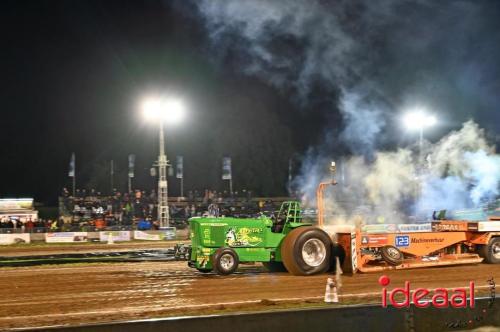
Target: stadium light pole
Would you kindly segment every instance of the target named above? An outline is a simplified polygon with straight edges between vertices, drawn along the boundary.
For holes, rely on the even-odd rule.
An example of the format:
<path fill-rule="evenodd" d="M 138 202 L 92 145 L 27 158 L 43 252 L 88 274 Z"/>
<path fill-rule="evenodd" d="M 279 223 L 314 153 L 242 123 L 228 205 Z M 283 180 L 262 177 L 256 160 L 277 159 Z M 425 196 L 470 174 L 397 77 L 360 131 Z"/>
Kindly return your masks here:
<path fill-rule="evenodd" d="M 414 131 L 418 130 L 419 134 L 419 161 L 422 166 L 423 160 L 423 147 L 424 129 L 434 126 L 438 122 L 435 116 L 431 114 L 428 114 L 422 110 L 416 110 L 406 114 L 404 117 L 404 123 L 407 129 Z"/>
<path fill-rule="evenodd" d="M 157 165 L 159 170 L 158 183 L 158 217 L 161 228 L 165 227 L 169 227 L 170 221 L 168 203 L 168 190 L 167 171 L 168 161 L 165 149 L 164 128 L 164 124 L 175 124 L 180 122 L 184 117 L 184 106 L 180 100 L 169 98 L 152 98 L 144 101 L 143 106 L 143 114 L 146 119 L 152 121 L 158 121 L 159 125 L 159 153 Z"/>

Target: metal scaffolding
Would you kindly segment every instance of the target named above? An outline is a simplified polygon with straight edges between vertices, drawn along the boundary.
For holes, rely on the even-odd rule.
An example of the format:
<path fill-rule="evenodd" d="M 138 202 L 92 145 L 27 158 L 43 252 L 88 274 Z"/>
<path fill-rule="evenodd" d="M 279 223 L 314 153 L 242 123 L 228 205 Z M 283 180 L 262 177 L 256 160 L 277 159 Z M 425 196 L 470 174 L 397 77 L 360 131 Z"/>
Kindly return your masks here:
<path fill-rule="evenodd" d="M 158 181 L 158 218 L 160 223 L 160 227 L 169 227 L 169 219 L 168 196 L 168 189 L 167 174 L 168 160 L 165 151 L 164 134 L 163 121 L 160 120 L 159 147 L 158 168 L 159 172 Z"/>

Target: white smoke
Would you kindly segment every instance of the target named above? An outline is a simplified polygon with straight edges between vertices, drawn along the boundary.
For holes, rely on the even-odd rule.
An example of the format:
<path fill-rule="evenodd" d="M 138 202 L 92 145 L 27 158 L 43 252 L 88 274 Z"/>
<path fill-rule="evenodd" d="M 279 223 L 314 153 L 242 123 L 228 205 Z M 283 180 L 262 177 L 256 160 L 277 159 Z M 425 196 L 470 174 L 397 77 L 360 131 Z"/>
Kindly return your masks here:
<path fill-rule="evenodd" d="M 464 153 L 464 158 L 469 167 L 464 176 L 469 179 L 473 186 L 470 192 L 470 197 L 472 201 L 476 206 L 484 200 L 492 199 L 499 194 L 500 164 L 500 156 L 487 154 L 484 150 L 480 150 L 473 153 L 469 152 Z"/>
<path fill-rule="evenodd" d="M 335 2 L 295 0 L 279 1 L 253 0 L 201 0 L 196 3 L 209 31 L 214 53 L 223 62 L 228 53 L 238 55 L 237 68 L 247 74 L 259 78 L 292 96 L 303 105 L 307 104 L 315 86 L 320 86 L 327 101 L 333 94 L 332 111 L 339 111 L 343 119 L 343 128 L 338 138 L 327 139 L 325 146 L 309 150 L 304 159 L 301 172 L 294 182 L 295 187 L 302 192 L 304 203 L 313 204 L 317 183 L 330 177 L 327 167 L 331 159 L 336 159 L 329 150 L 338 142 L 343 143 L 355 157 L 346 158 L 342 164 L 341 182 L 330 193 L 328 209 L 337 214 L 337 220 L 348 221 L 361 214 L 389 218 L 393 221 L 404 221 L 406 214 L 416 214 L 435 209 L 452 209 L 476 206 L 498 194 L 499 174 L 499 158 L 488 144 L 481 129 L 473 122 L 466 122 L 461 129 L 448 135 L 435 144 L 425 143 L 426 167 L 417 167 L 418 155 L 412 149 L 400 149 L 396 151 L 377 151 L 384 137 L 391 137 L 393 143 L 400 142 L 388 122 L 408 102 L 421 99 L 439 104 L 441 109 L 454 111 L 453 116 L 459 121 L 486 98 L 467 98 L 471 91 L 482 91 L 472 84 L 455 84 L 455 82 L 475 82 L 466 68 L 480 68 L 485 58 L 492 58 L 493 50 L 483 45 L 483 56 L 464 63 L 464 54 L 480 54 L 480 50 L 467 42 L 485 35 L 481 21 L 494 22 L 498 19 L 477 1 L 445 2 L 427 1 L 403 2 L 386 0 L 374 1 L 343 1 Z"/>
<path fill-rule="evenodd" d="M 427 159 L 429 163 L 423 177 L 422 194 L 417 206 L 418 210 L 442 209 L 452 210 L 464 208 L 477 207 L 486 201 L 493 199 L 498 193 L 500 178 L 500 157 L 496 155 L 494 147 L 489 145 L 485 137 L 484 131 L 474 122 L 468 120 L 459 131 L 451 132 L 434 145 L 429 146 L 429 154 Z"/>
<path fill-rule="evenodd" d="M 385 121 L 381 106 L 374 103 L 373 100 L 364 101 L 359 93 L 344 92 L 341 98 L 340 110 L 345 120 L 346 125 L 340 136 L 344 143 L 348 145 L 354 154 L 369 155 L 374 151 L 382 130 L 385 125 Z"/>
<path fill-rule="evenodd" d="M 312 81 L 321 80 L 325 82 L 348 81 L 353 68 L 352 59 L 348 56 L 357 48 L 357 42 L 341 27 L 340 18 L 343 14 L 341 7 L 338 13 L 325 11 L 325 7 L 319 1 L 303 1 L 299 0 L 279 1 L 256 0 L 250 1 L 219 1 L 206 0 L 197 2 L 199 10 L 203 15 L 211 38 L 221 54 L 234 47 L 247 55 L 241 66 L 245 73 L 258 76 L 281 89 L 293 89 L 303 101 L 310 94 Z M 301 49 L 297 50 L 283 43 L 278 39 L 293 39 Z"/>
<path fill-rule="evenodd" d="M 410 196 L 415 190 L 415 171 L 414 162 L 412 158 L 411 151 L 402 149 L 395 152 L 377 152 L 375 162 L 370 167 L 370 172 L 364 180 L 370 202 L 376 205 L 388 208 L 396 209 L 395 203 L 399 202 L 403 198 Z"/>
<path fill-rule="evenodd" d="M 342 166 L 343 171 L 338 177 L 338 185 L 327 191 L 325 212 L 331 222 L 339 223 L 352 222 L 362 217 L 365 222 L 389 221 L 393 223 L 406 222 L 409 215 L 430 217 L 432 210 L 453 210 L 476 207 L 494 198 L 499 194 L 500 178 L 500 156 L 496 154 L 493 147 L 487 144 L 483 131 L 473 121 L 467 121 L 459 131 L 452 132 L 435 144 L 427 143 L 428 158 L 425 167 L 418 167 L 418 151 L 405 149 L 389 152 L 376 152 L 373 161 L 367 161 L 361 157 L 352 157 L 345 160 Z M 295 186 L 302 191 L 305 203 L 314 203 L 314 191 L 320 179 L 326 179 L 329 175 L 326 169 L 317 167 L 321 164 L 326 165 L 326 158 L 315 159 L 309 155 L 303 169 L 303 174 L 296 178 Z"/>
<path fill-rule="evenodd" d="M 467 152 L 483 151 L 487 154 L 493 154 L 494 148 L 489 146 L 483 130 L 473 121 L 469 121 L 464 123 L 461 129 L 450 133 L 444 137 L 436 144 L 428 147 L 428 159 L 430 163 L 431 174 L 438 177 L 443 177 L 455 175 L 463 177 L 465 172 L 470 168 L 469 163 L 464 160 L 464 154 Z"/>

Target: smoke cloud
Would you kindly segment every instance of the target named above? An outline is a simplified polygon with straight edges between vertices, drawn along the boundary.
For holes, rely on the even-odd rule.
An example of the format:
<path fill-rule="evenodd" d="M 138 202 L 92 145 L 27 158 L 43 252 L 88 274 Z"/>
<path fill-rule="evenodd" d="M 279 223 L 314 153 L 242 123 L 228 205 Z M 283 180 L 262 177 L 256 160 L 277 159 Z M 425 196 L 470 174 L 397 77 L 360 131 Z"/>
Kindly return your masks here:
<path fill-rule="evenodd" d="M 500 57 L 500 29 L 495 29 L 500 11 L 500 5 L 490 2 L 466 1 L 394 1 L 390 0 L 370 1 L 355 0 L 349 1 L 295 0 L 276 1 L 256 0 L 243 1 L 233 0 L 201 0 L 194 3 L 206 27 L 212 46 L 210 52 L 214 60 L 226 68 L 232 66 L 235 70 L 257 77 L 274 86 L 306 108 L 319 97 L 329 101 L 339 90 L 342 100 L 331 100 L 330 112 L 340 112 L 342 103 L 348 103 L 354 94 L 359 94 L 361 99 L 370 99 L 368 104 L 387 105 L 389 113 L 384 111 L 385 121 L 377 121 L 376 131 L 391 130 L 384 126 L 391 115 L 415 104 L 423 104 L 439 111 L 443 115 L 458 121 L 456 125 L 469 119 L 475 110 L 480 121 L 487 123 L 500 101 L 499 63 L 495 60 Z M 343 112 L 345 125 L 360 120 L 349 112 Z M 371 118 L 380 116 L 371 106 L 364 110 L 370 117 L 362 124 L 369 124 Z M 490 125 L 489 129 L 499 129 L 500 125 Z M 371 129 L 366 136 L 373 135 Z M 358 128 L 352 124 L 349 128 Z"/>
<path fill-rule="evenodd" d="M 386 123 L 384 116 L 384 108 L 373 100 L 363 100 L 359 93 L 344 93 L 341 99 L 340 111 L 345 121 L 345 126 L 340 136 L 343 143 L 347 145 L 352 153 L 359 155 L 371 156 L 376 146 L 382 130 Z"/>
<path fill-rule="evenodd" d="M 408 214 L 423 214 L 432 209 L 452 209 L 476 206 L 498 194 L 500 159 L 477 124 L 467 119 L 475 118 L 491 131 L 498 132 L 500 121 L 491 121 L 500 102 L 499 66 L 495 59 L 500 58 L 500 30 L 495 28 L 500 7 L 491 3 L 472 1 L 340 1 L 302 0 L 272 1 L 258 0 L 244 1 L 200 0 L 196 5 L 205 24 L 212 44 L 211 52 L 217 62 L 261 79 L 294 100 L 307 111 L 318 97 L 331 103 L 328 112 L 339 113 L 343 120 L 340 135 L 332 135 L 331 129 L 340 125 L 335 122 L 325 128 L 324 146 L 311 148 L 304 156 L 300 174 L 295 178 L 294 185 L 301 192 L 305 203 L 312 204 L 317 183 L 329 177 L 327 166 L 332 158 L 336 146 L 342 145 L 347 156 L 340 161 L 339 185 L 330 193 L 328 210 L 335 211 L 337 221 L 348 221 L 359 215 L 379 216 L 402 222 Z M 426 167 L 417 167 L 419 158 L 416 151 L 407 147 L 388 152 L 388 147 L 402 146 L 401 132 L 392 124 L 402 110 L 409 106 L 422 104 L 440 111 L 440 117 L 451 121 L 456 127 L 463 122 L 462 128 L 447 135 L 434 145 L 426 141 L 423 153 L 426 157 Z"/>
<path fill-rule="evenodd" d="M 427 142 L 426 147 L 427 152 L 426 163 L 423 167 L 418 167 L 419 151 L 404 148 L 393 152 L 376 152 L 373 161 L 368 161 L 360 156 L 348 158 L 342 161 L 337 179 L 338 185 L 329 190 L 326 209 L 331 221 L 337 223 L 352 222 L 360 218 L 369 223 L 373 222 L 388 221 L 398 223 L 412 221 L 406 216 L 411 215 L 423 218 L 429 218 L 433 210 L 453 210 L 476 207 L 493 199 L 499 194 L 500 184 L 500 156 L 496 154 L 493 146 L 488 145 L 483 131 L 473 121 L 467 121 L 459 131 L 453 131 L 434 144 Z M 324 159 L 319 160 L 308 156 L 309 171 L 296 178 L 296 186 L 302 193 L 304 203 L 314 202 L 315 189 L 320 180 L 325 182 L 330 176 L 327 170 L 317 165 L 328 165 Z"/>

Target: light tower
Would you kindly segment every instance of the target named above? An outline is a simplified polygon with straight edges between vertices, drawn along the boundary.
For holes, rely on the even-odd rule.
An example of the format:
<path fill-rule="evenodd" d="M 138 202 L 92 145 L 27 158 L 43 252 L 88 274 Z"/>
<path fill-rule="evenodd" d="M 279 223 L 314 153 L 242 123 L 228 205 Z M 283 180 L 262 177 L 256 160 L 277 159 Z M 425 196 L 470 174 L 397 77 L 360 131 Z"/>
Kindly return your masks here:
<path fill-rule="evenodd" d="M 183 105 L 179 100 L 162 98 L 147 99 L 143 105 L 143 111 L 146 118 L 150 120 L 154 120 L 159 122 L 159 153 L 158 160 L 155 166 L 157 166 L 159 171 L 158 182 L 158 218 L 161 228 L 169 227 L 168 189 L 167 173 L 168 161 L 165 149 L 164 124 L 174 124 L 180 122 L 184 116 L 184 109 Z"/>

